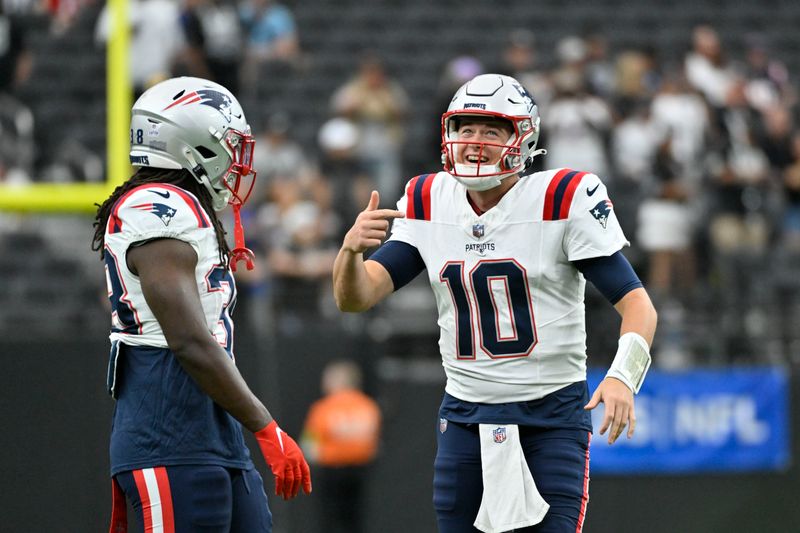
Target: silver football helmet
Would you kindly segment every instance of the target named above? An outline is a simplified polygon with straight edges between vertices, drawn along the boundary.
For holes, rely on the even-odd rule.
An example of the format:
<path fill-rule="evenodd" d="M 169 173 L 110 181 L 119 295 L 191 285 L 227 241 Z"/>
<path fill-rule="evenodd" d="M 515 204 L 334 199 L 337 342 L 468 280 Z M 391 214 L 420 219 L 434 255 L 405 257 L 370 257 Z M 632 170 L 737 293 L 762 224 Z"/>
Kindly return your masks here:
<path fill-rule="evenodd" d="M 442 119 L 442 162 L 446 171 L 466 187 L 473 190 L 488 190 L 500 184 L 503 179 L 526 170 L 535 156 L 547 152 L 536 149 L 540 131 L 540 120 L 537 106 L 532 96 L 518 81 L 511 77 L 497 74 L 482 74 L 465 83 L 456 93 Z M 460 140 L 458 136 L 459 123 L 466 117 L 496 118 L 508 122 L 513 131 L 509 139 L 503 144 Z M 499 162 L 491 165 L 479 163 L 469 164 L 459 162 L 459 153 L 468 145 L 480 145 L 481 152 L 488 145 L 502 148 Z"/>
<path fill-rule="evenodd" d="M 130 163 L 135 166 L 188 170 L 210 192 L 214 210 L 223 210 L 228 204 L 237 205 L 244 203 L 251 192 L 256 172 L 252 169 L 254 141 L 240 104 L 230 91 L 217 83 L 193 77 L 179 77 L 160 82 L 143 93 L 132 107 Z"/>

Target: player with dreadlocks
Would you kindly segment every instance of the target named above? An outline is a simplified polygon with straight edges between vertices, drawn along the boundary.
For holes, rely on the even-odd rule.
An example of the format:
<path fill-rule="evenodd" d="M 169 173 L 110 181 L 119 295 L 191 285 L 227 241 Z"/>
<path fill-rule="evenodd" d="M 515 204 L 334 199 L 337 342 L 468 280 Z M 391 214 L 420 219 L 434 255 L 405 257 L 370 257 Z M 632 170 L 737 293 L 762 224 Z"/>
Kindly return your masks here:
<path fill-rule="evenodd" d="M 126 497 L 135 511 L 137 521 L 145 531 L 194 531 L 211 526 L 230 532 L 271 532 L 272 520 L 261 477 L 255 469 L 243 439 L 242 426 L 252 431 L 275 478 L 275 492 L 286 500 L 297 495 L 301 486 L 307 494 L 311 491 L 310 470 L 297 443 L 280 429 L 266 408 L 250 390 L 234 364 L 231 312 L 237 296 L 232 272 L 240 260 L 253 269 L 253 255 L 245 246 L 239 210 L 249 195 L 256 174 L 252 169 L 253 139 L 239 103 L 226 88 L 206 80 L 184 77 L 163 81 L 145 92 L 132 107 L 130 163 L 140 168 L 98 208 L 93 245 L 104 260 L 112 311 L 111 348 L 108 372 L 108 391 L 116 401 L 110 445 L 113 498 L 111 532 L 127 531 Z M 225 231 L 216 213 L 229 205 L 233 206 L 235 248 L 230 250 L 225 240 Z"/>
<path fill-rule="evenodd" d="M 181 188 L 191 193 L 196 197 L 204 211 L 208 214 L 214 227 L 220 254 L 220 260 L 224 262 L 230 255 L 230 248 L 225 237 L 227 233 L 212 206 L 212 200 L 209 192 L 186 169 L 173 170 L 145 167 L 140 167 L 132 177 L 116 188 L 112 194 L 99 206 L 94 223 L 95 231 L 92 249 L 99 252 L 104 259 L 104 245 L 106 226 L 111 213 L 118 200 L 129 191 L 143 185 L 162 183 L 171 184 Z M 235 263 L 230 266 L 235 270 Z"/>

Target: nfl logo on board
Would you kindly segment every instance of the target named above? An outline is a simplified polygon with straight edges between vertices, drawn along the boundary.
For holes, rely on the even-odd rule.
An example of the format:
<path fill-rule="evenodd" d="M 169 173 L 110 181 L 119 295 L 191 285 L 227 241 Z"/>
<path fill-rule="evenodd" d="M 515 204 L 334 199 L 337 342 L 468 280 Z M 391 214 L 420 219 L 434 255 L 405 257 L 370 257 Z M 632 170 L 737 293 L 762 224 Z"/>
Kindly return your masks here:
<path fill-rule="evenodd" d="M 493 437 L 495 443 L 502 443 L 507 439 L 506 431 L 506 427 L 498 427 L 492 431 Z"/>
<path fill-rule="evenodd" d="M 440 433 L 444 433 L 446 430 L 448 425 L 448 421 L 444 418 L 440 418 L 439 421 L 439 429 Z"/>
<path fill-rule="evenodd" d="M 479 238 L 483 237 L 484 235 L 484 225 L 482 224 L 474 224 L 472 227 L 472 233 L 474 237 Z"/>

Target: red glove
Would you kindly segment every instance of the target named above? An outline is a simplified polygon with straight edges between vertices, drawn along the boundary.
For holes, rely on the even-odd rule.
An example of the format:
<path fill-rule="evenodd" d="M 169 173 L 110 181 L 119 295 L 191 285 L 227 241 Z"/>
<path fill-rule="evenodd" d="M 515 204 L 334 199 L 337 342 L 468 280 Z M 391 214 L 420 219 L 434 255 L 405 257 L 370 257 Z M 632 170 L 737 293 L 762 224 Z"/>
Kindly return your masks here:
<path fill-rule="evenodd" d="M 278 427 L 277 423 L 273 420 L 265 427 L 254 434 L 264 457 L 275 477 L 275 494 L 281 496 L 286 500 L 294 497 L 298 494 L 301 484 L 305 493 L 310 494 L 312 490 L 310 470 L 302 452 L 296 443 L 291 437 Z"/>

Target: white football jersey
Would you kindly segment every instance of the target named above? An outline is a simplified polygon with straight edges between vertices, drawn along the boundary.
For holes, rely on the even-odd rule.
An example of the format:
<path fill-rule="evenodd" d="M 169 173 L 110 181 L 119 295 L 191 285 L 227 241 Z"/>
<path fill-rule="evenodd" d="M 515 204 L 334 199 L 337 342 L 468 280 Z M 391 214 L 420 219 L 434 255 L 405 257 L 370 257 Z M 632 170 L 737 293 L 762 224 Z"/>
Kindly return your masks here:
<path fill-rule="evenodd" d="M 447 380 L 446 391 L 457 398 L 471 402 L 500 403 L 535 400 L 586 377 L 586 339 L 584 305 L 585 278 L 570 262 L 578 260 L 611 255 L 628 244 L 608 199 L 606 187 L 596 175 L 566 169 L 543 171 L 523 178 L 491 209 L 479 217 L 470 205 L 465 188 L 446 173 L 422 175 L 410 180 L 398 207 L 407 217 L 395 220 L 390 239 L 414 245 L 424 261 L 438 307 L 440 334 L 439 345 Z"/>
<path fill-rule="evenodd" d="M 208 329 L 233 358 L 233 326 L 230 315 L 236 296 L 235 283 L 228 266 L 220 260 L 218 243 L 212 221 L 195 196 L 185 190 L 173 185 L 158 183 L 139 186 L 126 193 L 117 201 L 109 218 L 105 236 L 105 259 L 108 293 L 112 308 L 112 326 L 110 340 L 136 346 L 168 347 L 163 331 L 144 298 L 138 276 L 130 272 L 127 266 L 126 254 L 134 243 L 160 238 L 171 238 L 188 242 L 194 249 L 198 258 L 195 273 L 196 281 Z"/>

